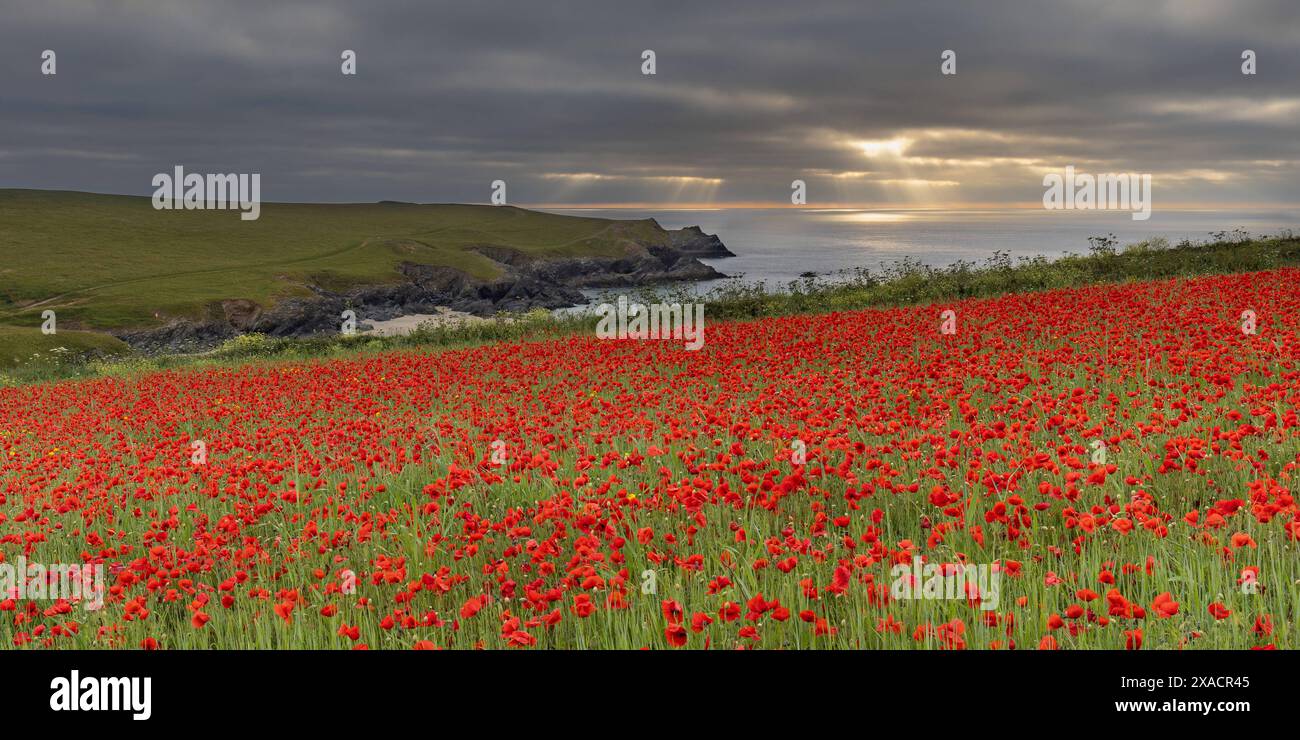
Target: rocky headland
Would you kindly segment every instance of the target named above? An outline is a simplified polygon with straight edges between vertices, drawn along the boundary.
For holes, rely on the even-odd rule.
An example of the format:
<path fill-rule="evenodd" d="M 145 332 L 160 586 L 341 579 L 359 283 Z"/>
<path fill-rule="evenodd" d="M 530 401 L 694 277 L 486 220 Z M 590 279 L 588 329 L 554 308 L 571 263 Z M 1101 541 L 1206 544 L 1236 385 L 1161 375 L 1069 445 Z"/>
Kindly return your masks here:
<path fill-rule="evenodd" d="M 438 313 L 440 308 L 486 318 L 498 313 L 561 308 L 586 303 L 582 289 L 635 288 L 671 282 L 720 279 L 726 276 L 699 260 L 734 256 L 715 235 L 705 234 L 697 225 L 666 232 L 667 239 L 656 244 L 631 243 L 619 257 L 540 257 L 507 246 L 488 244 L 466 247 L 499 265 L 498 276 L 484 281 L 452 267 L 405 262 L 399 263 L 395 279 L 378 284 L 358 285 L 338 292 L 310 282 L 300 284 L 310 295 L 286 297 L 267 307 L 246 299 L 227 299 L 209 306 L 203 319 L 175 319 L 157 327 L 120 330 L 111 332 L 138 351 L 148 353 L 204 351 L 238 335 L 253 332 L 278 337 L 300 337 L 340 333 L 343 311 L 354 311 L 359 329 L 365 330 L 367 321 L 386 321 L 405 315 Z"/>

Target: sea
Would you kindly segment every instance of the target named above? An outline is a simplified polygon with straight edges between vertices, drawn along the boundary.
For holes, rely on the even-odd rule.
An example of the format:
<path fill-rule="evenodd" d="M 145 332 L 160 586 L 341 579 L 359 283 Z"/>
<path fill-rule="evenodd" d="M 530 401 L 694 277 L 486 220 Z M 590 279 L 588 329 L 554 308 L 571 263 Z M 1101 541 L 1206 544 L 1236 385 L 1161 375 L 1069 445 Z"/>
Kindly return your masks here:
<path fill-rule="evenodd" d="M 878 269 L 907 258 L 932 266 L 945 266 L 963 260 L 979 263 L 1000 252 L 1017 257 L 1059 257 L 1068 253 L 1088 254 L 1090 237 L 1114 236 L 1120 246 L 1160 237 L 1175 245 L 1182 240 L 1207 241 L 1220 232 L 1244 231 L 1252 235 L 1274 235 L 1289 230 L 1300 234 L 1300 209 L 1178 210 L 1155 209 L 1148 220 L 1135 222 L 1127 211 L 1076 211 L 1033 209 L 968 210 L 898 209 L 702 209 L 680 210 L 569 209 L 552 212 L 617 219 L 653 218 L 667 230 L 698 225 L 707 233 L 716 234 L 736 257 L 704 261 L 733 280 L 780 292 L 810 273 L 827 282 L 851 277 L 858 268 Z M 717 287 L 717 280 L 674 286 L 674 290 L 704 295 Z M 609 291 L 588 291 L 593 301 L 609 297 Z"/>

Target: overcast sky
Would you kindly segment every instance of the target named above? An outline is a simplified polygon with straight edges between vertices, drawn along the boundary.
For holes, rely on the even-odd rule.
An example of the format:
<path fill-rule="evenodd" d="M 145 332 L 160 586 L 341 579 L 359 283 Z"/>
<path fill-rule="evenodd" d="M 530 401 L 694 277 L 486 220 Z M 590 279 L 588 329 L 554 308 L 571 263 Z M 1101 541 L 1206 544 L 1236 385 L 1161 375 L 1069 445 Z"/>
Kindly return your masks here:
<path fill-rule="evenodd" d="M 179 164 L 194 172 L 261 172 L 263 200 L 487 202 L 492 180 L 506 180 L 512 204 L 663 204 L 788 203 L 792 179 L 807 180 L 809 204 L 1033 204 L 1041 201 L 1043 173 L 1072 165 L 1085 172 L 1151 172 L 1158 204 L 1300 204 L 1300 2 L 1291 0 L 824 2 L 802 0 L 517 2 L 99 2 L 40 0 L 0 11 L 0 185 L 149 195 L 153 175 Z M 44 49 L 57 53 L 57 75 L 40 74 Z M 340 73 L 345 48 L 357 52 L 357 75 Z M 943 50 L 955 50 L 957 75 L 940 74 Z M 1244 49 L 1257 52 L 1257 75 L 1241 74 Z M 656 52 L 656 75 L 642 75 L 642 51 Z"/>

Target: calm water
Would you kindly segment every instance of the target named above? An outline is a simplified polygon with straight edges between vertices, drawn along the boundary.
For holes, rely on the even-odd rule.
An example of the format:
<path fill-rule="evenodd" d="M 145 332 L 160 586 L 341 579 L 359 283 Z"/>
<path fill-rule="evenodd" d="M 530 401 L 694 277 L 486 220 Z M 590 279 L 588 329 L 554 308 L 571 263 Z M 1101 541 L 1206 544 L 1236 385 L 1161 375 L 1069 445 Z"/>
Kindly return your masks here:
<path fill-rule="evenodd" d="M 1273 234 L 1285 228 L 1300 232 L 1300 210 L 1175 211 L 1155 209 L 1148 221 L 1133 221 L 1126 211 L 1051 211 L 1036 209 L 986 210 L 797 210 L 793 209 L 677 210 L 621 210 L 599 209 L 555 211 L 563 213 L 611 218 L 654 218 L 666 229 L 695 225 L 717 235 L 737 257 L 707 262 L 726 275 L 780 289 L 809 270 L 830 281 L 857 267 L 875 268 L 908 257 L 939 267 L 961 259 L 979 262 L 999 250 L 1014 256 L 1059 256 L 1069 252 L 1087 254 L 1089 237 L 1114 233 L 1122 245 L 1162 235 L 1171 242 L 1208 239 L 1211 232 L 1242 228 L 1253 234 Z M 695 284 L 696 291 L 708 292 L 712 283 Z"/>

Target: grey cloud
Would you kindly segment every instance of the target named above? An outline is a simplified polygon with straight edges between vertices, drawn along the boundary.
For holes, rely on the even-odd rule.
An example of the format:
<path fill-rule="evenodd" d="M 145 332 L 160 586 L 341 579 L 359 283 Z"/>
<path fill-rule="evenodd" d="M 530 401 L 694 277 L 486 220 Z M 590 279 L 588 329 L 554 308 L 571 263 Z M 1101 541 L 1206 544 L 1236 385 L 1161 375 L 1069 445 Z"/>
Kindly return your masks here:
<path fill-rule="evenodd" d="M 6 10 L 0 36 L 0 187 L 53 187 L 146 194 L 153 174 L 180 163 L 193 170 L 261 172 L 265 197 L 274 200 L 355 200 L 484 201 L 492 179 L 506 179 L 515 202 L 781 201 L 796 176 L 843 201 L 912 201 L 922 179 L 938 183 L 928 195 L 949 202 L 1022 202 L 1038 198 L 1042 166 L 1073 164 L 1103 170 L 1154 172 L 1160 198 L 1171 202 L 1300 203 L 1300 7 L 1291 0 L 1158 2 L 787 2 L 332 2 L 127 2 L 94 4 L 57 0 Z M 851 142 L 907 139 L 902 152 L 868 155 Z M 1259 53 L 1259 75 L 1241 76 L 1239 54 L 1247 47 Z M 950 48 L 958 53 L 958 75 L 939 75 L 939 53 Z M 39 75 L 40 51 L 58 51 L 59 75 Z M 357 50 L 359 75 L 339 74 L 341 50 Z M 657 51 L 658 75 L 639 74 L 641 50 Z"/>

